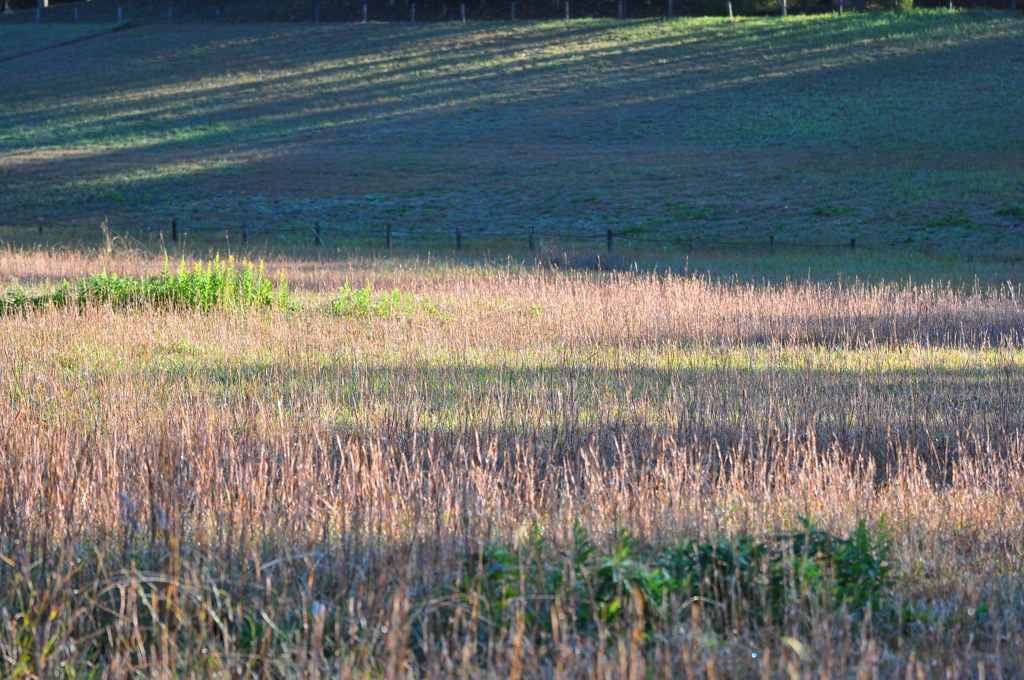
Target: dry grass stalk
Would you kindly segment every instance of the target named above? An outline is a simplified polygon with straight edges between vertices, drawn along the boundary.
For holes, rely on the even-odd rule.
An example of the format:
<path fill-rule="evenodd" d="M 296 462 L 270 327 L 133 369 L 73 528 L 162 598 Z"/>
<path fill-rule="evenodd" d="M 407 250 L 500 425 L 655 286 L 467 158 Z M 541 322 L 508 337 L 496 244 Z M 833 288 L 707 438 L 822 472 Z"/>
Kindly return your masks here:
<path fill-rule="evenodd" d="M 288 266 L 305 311 L 191 313 L 52 311 L 0 318 L 0 597 L 5 625 L 0 637 L 3 673 L 48 673 L 62 662 L 83 670 L 99 664 L 114 678 L 138 672 L 169 677 L 197 668 L 240 676 L 408 676 L 635 677 L 743 677 L 901 675 L 912 670 L 1011 676 L 1024 670 L 1020 561 L 1024 539 L 1019 296 L 1009 289 L 966 294 L 939 287 L 738 286 L 694 278 L 392 268 L 360 263 Z M 536 638 L 521 607 L 503 621 L 490 621 L 487 601 L 457 602 L 444 593 L 465 569 L 465 555 L 480 545 L 506 544 L 525 556 L 539 531 L 552 558 L 572 543 L 574 522 L 584 526 L 606 554 L 623 526 L 642 544 L 663 545 L 689 537 L 716 539 L 790 531 L 800 516 L 838 534 L 885 519 L 899 566 L 896 599 L 932 617 L 898 632 L 822 609 L 788 611 L 789 630 L 746 618 L 733 632 L 712 629 L 713 612 L 675 601 L 682 625 L 655 624 L 663 614 L 634 605 L 608 640 L 556 622 L 550 641 Z M 318 292 L 346 281 L 408 292 L 432 301 L 439 312 L 362 320 L 324 313 Z M 0 257 L 25 279 L 40 280 L 95 266 L 96 259 L 8 253 Z M 575 611 L 573 590 L 562 589 L 552 615 Z M 122 263 L 126 271 L 151 272 L 154 262 Z"/>

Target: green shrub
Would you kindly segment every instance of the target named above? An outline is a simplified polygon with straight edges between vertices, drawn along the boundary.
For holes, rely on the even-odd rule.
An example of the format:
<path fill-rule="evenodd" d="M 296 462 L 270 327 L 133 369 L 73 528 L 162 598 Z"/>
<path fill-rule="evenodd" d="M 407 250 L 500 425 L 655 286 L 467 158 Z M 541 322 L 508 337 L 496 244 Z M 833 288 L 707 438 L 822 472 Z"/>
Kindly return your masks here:
<path fill-rule="evenodd" d="M 483 547 L 467 555 L 452 597 L 463 608 L 475 605 L 492 625 L 509 627 L 517 615 L 536 636 L 551 636 L 553 605 L 567 610 L 579 634 L 622 631 L 630 624 L 630 611 L 643 611 L 647 626 L 660 618 L 680 616 L 683 603 L 701 602 L 706 616 L 719 631 L 771 621 L 781 625 L 789 612 L 808 612 L 814 607 L 834 612 L 844 608 L 857 619 L 870 609 L 883 617 L 894 612 L 888 592 L 894 582 L 888 561 L 889 545 L 884 529 L 874 539 L 863 521 L 846 539 L 815 529 L 810 522 L 801 519 L 802 531 L 764 543 L 744 535 L 732 542 L 704 543 L 690 541 L 658 550 L 638 546 L 626 532 L 621 533 L 613 553 L 602 558 L 581 526 L 574 527 L 572 548 L 561 554 L 550 554 L 542 537 L 532 536 L 527 547 L 516 552 L 505 545 Z"/>
<path fill-rule="evenodd" d="M 52 293 L 31 295 L 15 289 L 0 299 L 0 313 L 23 312 L 51 307 L 62 308 L 74 302 L 81 308 L 91 305 L 108 305 L 117 308 L 193 309 L 203 311 L 221 307 L 250 307 L 289 306 L 291 301 L 286 282 L 282 279 L 276 288 L 265 276 L 262 262 L 257 266 L 247 262 L 236 264 L 232 257 L 222 261 L 219 257 L 206 264 L 197 261 L 190 270 L 183 261 L 175 275 L 171 273 L 166 262 L 162 275 L 153 277 L 137 277 L 103 273 L 89 276 L 73 282 L 62 282 Z"/>

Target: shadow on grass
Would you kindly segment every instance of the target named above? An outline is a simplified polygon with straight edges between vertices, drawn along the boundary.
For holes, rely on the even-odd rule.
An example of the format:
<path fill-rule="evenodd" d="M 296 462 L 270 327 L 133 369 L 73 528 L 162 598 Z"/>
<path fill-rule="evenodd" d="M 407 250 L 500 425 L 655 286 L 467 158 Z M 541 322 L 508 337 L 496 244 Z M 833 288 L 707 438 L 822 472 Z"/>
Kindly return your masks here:
<path fill-rule="evenodd" d="M 79 62 L 58 69 L 31 59 L 19 68 L 0 69 L 0 80 L 20 105 L 0 115 L 0 149 L 52 148 L 52 155 L 26 151 L 8 159 L 9 215 L 117 212 L 136 222 L 192 211 L 195 222 L 212 227 L 240 218 L 292 227 L 318 219 L 363 229 L 376 220 L 421 225 L 555 224 L 564 229 L 640 226 L 654 234 L 787 235 L 819 238 L 864 233 L 889 241 L 970 244 L 971 248 L 1005 249 L 1006 222 L 991 218 L 1007 186 L 1024 168 L 1006 149 L 1024 145 L 1019 128 L 1004 113 L 1021 95 L 993 85 L 1003 80 L 999 68 L 975 66 L 979 53 L 1019 53 L 1019 35 L 994 15 L 936 16 L 822 18 L 789 24 L 769 21 L 676 23 L 591 21 L 513 26 L 149 27 L 127 31 L 82 48 Z M 947 211 L 969 193 L 975 231 L 924 227 L 929 213 Z M 711 207 L 704 219 L 675 218 L 677 202 Z M 56 95 L 68 77 L 90 85 L 80 96 Z M 815 217 L 812 208 L 823 201 L 840 203 L 847 210 Z M 973 103 L 953 118 L 944 102 L 969 100 Z M 279 205 L 252 207 L 254 197 L 278 197 Z M 52 94 L 29 85 L 40 77 Z M 60 150 L 81 149 L 73 158 Z"/>
<path fill-rule="evenodd" d="M 1012 451 L 1022 431 L 1016 415 L 1024 406 L 1024 374 L 1020 366 L 869 370 L 729 367 L 711 352 L 703 359 L 708 366 L 671 370 L 651 368 L 622 369 L 562 364 L 529 368 L 407 364 L 389 367 L 341 362 L 299 367 L 280 363 L 218 364 L 172 355 L 156 357 L 159 366 L 143 371 L 145 382 L 173 390 L 177 384 L 206 395 L 227 413 L 240 411 L 288 419 L 294 432 L 313 430 L 328 438 L 370 440 L 396 454 L 429 448 L 444 457 L 467 451 L 499 465 L 516 465 L 519 450 L 532 450 L 544 472 L 591 453 L 610 466 L 632 463 L 657 466 L 668 446 L 708 454 L 706 463 L 722 471 L 740 462 L 761 461 L 769 471 L 775 459 L 788 461 L 801 450 L 812 458 L 835 452 L 852 466 L 873 462 L 880 483 L 913 457 L 923 462 L 935 482 L 949 483 L 954 462 L 962 458 L 991 459 Z"/>

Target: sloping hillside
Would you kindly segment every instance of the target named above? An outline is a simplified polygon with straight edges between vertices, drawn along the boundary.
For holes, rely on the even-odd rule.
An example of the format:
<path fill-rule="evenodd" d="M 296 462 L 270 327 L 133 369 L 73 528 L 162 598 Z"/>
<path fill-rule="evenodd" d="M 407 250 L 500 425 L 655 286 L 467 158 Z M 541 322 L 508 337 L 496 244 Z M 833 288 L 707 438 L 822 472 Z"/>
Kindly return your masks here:
<path fill-rule="evenodd" d="M 1024 109 L 1024 88 L 1014 87 L 1024 72 L 1024 22 L 986 13 L 912 14 L 751 20 L 603 21 L 457 25 L 195 25 L 138 27 L 0 64 L 0 239 L 35 233 L 42 219 L 47 239 L 94 233 L 105 214 L 116 229 L 149 239 L 176 217 L 183 230 L 257 229 L 281 243 L 309 243 L 316 222 L 332 244 L 382 238 L 385 225 L 424 238 L 504 232 L 525 248 L 525 229 L 556 235 L 615 233 L 656 249 L 681 247 L 690 240 L 803 242 L 937 248 L 956 253 L 1020 253 L 1024 207 L 1024 131 L 1014 113 Z"/>

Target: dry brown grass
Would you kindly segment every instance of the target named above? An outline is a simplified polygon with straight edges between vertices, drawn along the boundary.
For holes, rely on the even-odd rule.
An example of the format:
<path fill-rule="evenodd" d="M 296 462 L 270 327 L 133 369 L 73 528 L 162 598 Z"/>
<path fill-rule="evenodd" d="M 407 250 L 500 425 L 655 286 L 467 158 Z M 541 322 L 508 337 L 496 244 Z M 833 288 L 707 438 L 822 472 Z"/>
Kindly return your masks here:
<path fill-rule="evenodd" d="M 1024 541 L 1021 338 L 1024 307 L 1012 289 L 962 293 L 938 286 L 729 285 L 703 279 L 632 274 L 591 275 L 353 260 L 339 263 L 279 262 L 300 294 L 301 311 L 121 312 L 99 308 L 0 317 L 0 668 L 5 676 L 44 677 L 74 669 L 110 677 L 198 675 L 264 676 L 657 677 L 979 677 L 1015 677 L 1024 672 L 1021 554 Z M 670 613 L 631 610 L 614 637 L 583 635 L 563 625 L 551 639 L 536 636 L 522 614 L 490 621 L 486 604 L 449 595 L 475 546 L 505 544 L 529 554 L 532 531 L 546 539 L 542 557 L 556 566 L 579 521 L 606 555 L 623 527 L 652 549 L 690 538 L 725 540 L 790 531 L 801 516 L 844 536 L 863 520 L 876 531 L 884 519 L 897 565 L 896 609 L 919 612 L 916 622 L 870 624 L 826 607 L 794 608 L 781 624 L 740 617 L 730 631 L 713 627 L 714 604 L 675 603 Z M 8 252 L 0 255 L 0 271 L 27 283 L 100 270 L 153 274 L 162 262 Z M 428 299 L 436 310 L 356 319 L 328 314 L 323 293 L 347 281 Z M 247 619 L 261 624 L 257 640 L 243 640 Z M 568 591 L 552 611 L 570 611 Z"/>

